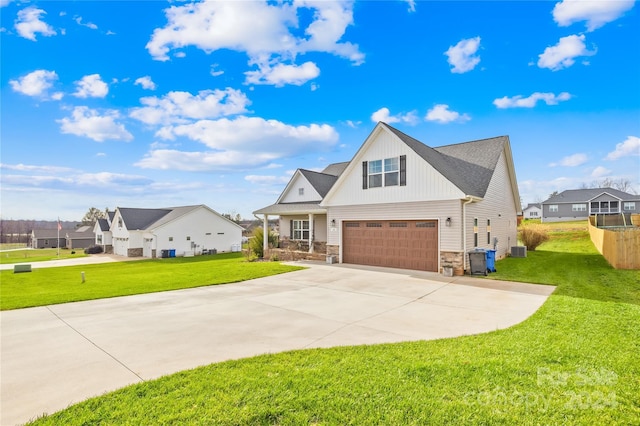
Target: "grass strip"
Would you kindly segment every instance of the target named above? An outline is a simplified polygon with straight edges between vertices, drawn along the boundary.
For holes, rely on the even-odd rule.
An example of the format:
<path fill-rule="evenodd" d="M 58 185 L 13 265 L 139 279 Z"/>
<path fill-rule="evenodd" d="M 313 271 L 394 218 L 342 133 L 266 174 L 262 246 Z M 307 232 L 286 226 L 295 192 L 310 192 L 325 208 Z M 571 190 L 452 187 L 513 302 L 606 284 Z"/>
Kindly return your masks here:
<path fill-rule="evenodd" d="M 60 249 L 58 254 L 58 249 L 25 249 L 23 250 L 13 250 L 0 253 L 0 264 L 8 264 L 25 263 L 78 258 L 87 257 L 83 249 L 70 250 L 66 249 Z"/>
<path fill-rule="evenodd" d="M 15 274 L 11 271 L 0 271 L 0 309 L 5 310 L 95 299 L 198 287 L 208 285 L 231 283 L 297 270 L 302 268 L 271 262 L 247 262 L 241 253 L 226 253 L 213 256 L 201 256 L 186 258 L 153 259 L 112 263 L 50 268 L 38 268 L 29 273 Z M 85 283 L 80 277 L 84 271 Z"/>
<path fill-rule="evenodd" d="M 342 425 L 346 424 L 413 425 L 436 424 L 494 425 L 593 425 L 597 424 L 622 425 L 637 424 L 640 411 L 640 272 L 613 270 L 581 234 L 554 232 L 550 241 L 524 259 L 511 258 L 496 262 L 498 271 L 492 278 L 553 284 L 559 287 L 538 312 L 522 323 L 510 328 L 485 334 L 432 341 L 296 351 L 214 364 L 128 387 L 81 403 L 36 421 L 34 425 L 132 424 L 195 425 Z"/>

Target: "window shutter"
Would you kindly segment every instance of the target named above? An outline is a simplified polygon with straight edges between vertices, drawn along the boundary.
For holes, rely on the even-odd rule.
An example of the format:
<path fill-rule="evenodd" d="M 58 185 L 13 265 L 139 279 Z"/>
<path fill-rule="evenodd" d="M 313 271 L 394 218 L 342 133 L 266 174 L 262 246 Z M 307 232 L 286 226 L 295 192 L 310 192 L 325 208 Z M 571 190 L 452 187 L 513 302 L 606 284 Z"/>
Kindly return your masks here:
<path fill-rule="evenodd" d="M 406 186 L 406 155 L 401 155 L 400 158 L 400 186 Z"/>
<path fill-rule="evenodd" d="M 368 187 L 368 163 L 367 161 L 363 161 L 362 166 L 364 167 L 362 168 L 363 174 L 362 189 L 367 189 Z"/>
<path fill-rule="evenodd" d="M 290 220 L 290 239 L 293 239 L 294 238 L 293 221 L 294 220 Z"/>

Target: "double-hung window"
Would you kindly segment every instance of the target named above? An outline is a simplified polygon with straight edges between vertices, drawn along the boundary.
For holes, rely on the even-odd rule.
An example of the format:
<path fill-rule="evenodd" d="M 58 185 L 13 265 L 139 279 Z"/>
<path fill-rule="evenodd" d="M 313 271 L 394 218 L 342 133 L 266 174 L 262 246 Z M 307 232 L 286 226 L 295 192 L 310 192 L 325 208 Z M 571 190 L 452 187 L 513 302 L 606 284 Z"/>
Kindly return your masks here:
<path fill-rule="evenodd" d="M 406 186 L 406 156 L 402 155 L 401 156 L 388 158 L 380 160 L 366 161 L 363 162 L 363 189 L 391 186 Z"/>
<path fill-rule="evenodd" d="M 394 157 L 392 158 L 388 158 L 384 160 L 384 186 L 395 186 L 399 185 L 399 157 Z"/>
<path fill-rule="evenodd" d="M 309 240 L 309 220 L 292 220 L 292 240 Z"/>
<path fill-rule="evenodd" d="M 623 206 L 625 211 L 634 211 L 635 209 L 635 202 L 624 202 Z"/>
<path fill-rule="evenodd" d="M 369 188 L 380 187 L 382 186 L 382 160 L 377 160 L 373 161 L 369 161 L 368 166 L 368 172 L 369 180 L 368 184 Z"/>

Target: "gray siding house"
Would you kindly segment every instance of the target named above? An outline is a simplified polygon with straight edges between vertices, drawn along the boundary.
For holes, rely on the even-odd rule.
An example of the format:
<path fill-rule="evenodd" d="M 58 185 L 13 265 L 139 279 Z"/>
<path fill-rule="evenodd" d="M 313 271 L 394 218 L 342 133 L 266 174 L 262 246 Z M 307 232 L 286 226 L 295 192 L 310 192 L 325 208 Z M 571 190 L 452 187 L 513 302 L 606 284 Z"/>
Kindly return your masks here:
<path fill-rule="evenodd" d="M 631 214 L 640 212 L 640 196 L 627 193 L 611 188 L 591 188 L 587 189 L 567 190 L 551 197 L 542 203 L 542 222 L 552 222 L 571 221 L 585 219 L 592 215 L 599 214 Z"/>

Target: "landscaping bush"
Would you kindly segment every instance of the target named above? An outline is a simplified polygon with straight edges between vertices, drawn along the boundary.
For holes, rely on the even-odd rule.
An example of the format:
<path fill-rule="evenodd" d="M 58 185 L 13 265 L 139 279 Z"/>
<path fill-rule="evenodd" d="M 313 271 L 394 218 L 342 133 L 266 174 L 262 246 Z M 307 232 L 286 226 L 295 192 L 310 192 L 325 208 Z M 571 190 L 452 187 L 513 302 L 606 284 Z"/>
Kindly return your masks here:
<path fill-rule="evenodd" d="M 521 229 L 519 233 L 519 238 L 529 251 L 535 251 L 535 249 L 543 243 L 549 240 L 549 237 L 546 230 L 540 227 L 532 226 L 528 226 Z"/>
<path fill-rule="evenodd" d="M 100 246 L 95 245 L 87 248 L 84 251 L 85 254 L 98 254 L 103 252 L 103 248 Z"/>
<path fill-rule="evenodd" d="M 264 233 L 262 227 L 256 227 L 253 232 L 253 236 L 249 240 L 249 251 L 253 254 L 259 258 L 264 258 L 263 243 Z M 271 248 L 278 247 L 278 236 L 271 232 L 269 232 L 267 237 L 269 242 L 268 246 Z"/>

